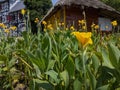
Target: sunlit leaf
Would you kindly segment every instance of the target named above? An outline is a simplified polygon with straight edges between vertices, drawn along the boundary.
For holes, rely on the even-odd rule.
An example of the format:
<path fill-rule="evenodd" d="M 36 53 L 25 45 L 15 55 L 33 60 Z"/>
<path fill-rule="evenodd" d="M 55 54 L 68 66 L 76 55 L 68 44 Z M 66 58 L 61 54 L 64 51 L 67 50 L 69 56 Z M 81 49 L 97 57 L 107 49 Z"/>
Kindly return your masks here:
<path fill-rule="evenodd" d="M 59 83 L 59 80 L 58 73 L 53 70 L 48 70 L 50 71 L 45 72 L 45 74 L 50 76 L 56 83 Z"/>
<path fill-rule="evenodd" d="M 109 57 L 112 64 L 115 68 L 116 68 L 120 67 L 118 66 L 120 55 L 120 51 L 116 46 L 111 43 L 108 44 Z"/>
<path fill-rule="evenodd" d="M 74 90 L 82 90 L 82 83 L 77 79 L 76 79 L 73 84 Z"/>
<path fill-rule="evenodd" d="M 64 81 L 66 87 L 68 87 L 69 83 L 69 75 L 67 71 L 66 70 L 64 71 L 60 74 Z"/>
<path fill-rule="evenodd" d="M 97 90 L 108 90 L 109 85 L 106 85 L 102 86 L 96 89 Z"/>
<path fill-rule="evenodd" d="M 92 73 L 89 66 L 88 68 L 87 66 L 88 77 L 89 75 L 90 84 L 92 88 L 92 90 L 95 90 L 97 82 L 97 81 L 95 77 Z"/>

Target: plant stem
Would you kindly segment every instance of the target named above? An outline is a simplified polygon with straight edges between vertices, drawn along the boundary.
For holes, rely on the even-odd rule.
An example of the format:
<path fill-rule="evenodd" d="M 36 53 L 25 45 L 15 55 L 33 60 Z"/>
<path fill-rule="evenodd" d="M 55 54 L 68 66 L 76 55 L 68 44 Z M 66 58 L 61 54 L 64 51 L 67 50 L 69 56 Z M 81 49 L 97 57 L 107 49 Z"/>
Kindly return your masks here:
<path fill-rule="evenodd" d="M 85 58 L 85 54 L 86 54 L 87 49 L 86 47 L 84 51 L 83 49 L 82 59 L 83 65 L 83 74 L 84 82 L 84 86 L 85 90 L 87 90 L 86 81 L 86 67 L 85 62 L 86 62 Z"/>
<path fill-rule="evenodd" d="M 27 66 L 31 69 L 33 69 L 27 62 L 20 57 L 15 54 L 13 55 L 18 58 L 20 59 L 18 60 L 20 60 Z"/>

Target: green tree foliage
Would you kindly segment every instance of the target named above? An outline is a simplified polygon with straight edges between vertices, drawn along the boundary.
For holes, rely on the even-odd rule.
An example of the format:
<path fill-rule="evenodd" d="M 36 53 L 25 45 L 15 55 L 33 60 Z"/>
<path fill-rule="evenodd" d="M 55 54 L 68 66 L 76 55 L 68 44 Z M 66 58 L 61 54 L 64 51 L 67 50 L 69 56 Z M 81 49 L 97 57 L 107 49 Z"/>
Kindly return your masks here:
<path fill-rule="evenodd" d="M 100 0 L 111 6 L 117 10 L 120 11 L 120 0 Z"/>
<path fill-rule="evenodd" d="M 24 0 L 24 2 L 26 6 L 26 8 L 30 10 L 30 15 L 32 20 L 34 20 L 36 17 L 41 19 L 47 12 L 48 10 L 52 5 L 51 0 Z"/>
<path fill-rule="evenodd" d="M 44 15 L 45 15 L 52 5 L 52 4 L 51 0 L 24 0 L 24 4 L 25 4 L 27 9 L 29 10 L 30 14 L 30 19 L 33 33 L 34 31 L 37 32 L 35 30 L 37 29 L 36 24 L 37 23 L 34 23 L 35 18 L 39 18 L 41 20 Z M 34 29 L 34 30 L 33 31 L 33 29 Z"/>

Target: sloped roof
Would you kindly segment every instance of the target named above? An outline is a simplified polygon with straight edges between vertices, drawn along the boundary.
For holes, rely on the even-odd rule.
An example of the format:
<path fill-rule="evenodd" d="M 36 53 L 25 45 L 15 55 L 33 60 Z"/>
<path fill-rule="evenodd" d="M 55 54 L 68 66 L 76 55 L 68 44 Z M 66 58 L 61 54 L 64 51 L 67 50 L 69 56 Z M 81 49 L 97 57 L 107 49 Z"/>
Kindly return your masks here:
<path fill-rule="evenodd" d="M 89 7 L 98 8 L 106 9 L 111 11 L 115 11 L 116 10 L 111 7 L 105 4 L 99 0 L 60 0 L 54 5 L 56 6 L 61 5 L 59 6 L 66 5 L 70 5 L 68 6 L 73 5 L 80 5 Z"/>
<path fill-rule="evenodd" d="M 10 12 L 14 12 L 25 8 L 24 2 L 22 1 L 17 2 L 12 8 L 11 8 L 9 12 L 12 13 Z"/>
<path fill-rule="evenodd" d="M 112 14 L 115 13 L 114 17 L 116 15 L 118 17 L 120 17 L 120 12 L 116 11 L 115 9 L 110 6 L 107 5 L 99 0 L 59 0 L 48 12 L 44 17 L 43 20 L 46 18 L 52 13 L 56 11 L 58 7 L 67 6 L 80 6 L 91 7 L 97 9 L 101 9 L 101 11 L 107 11 Z"/>

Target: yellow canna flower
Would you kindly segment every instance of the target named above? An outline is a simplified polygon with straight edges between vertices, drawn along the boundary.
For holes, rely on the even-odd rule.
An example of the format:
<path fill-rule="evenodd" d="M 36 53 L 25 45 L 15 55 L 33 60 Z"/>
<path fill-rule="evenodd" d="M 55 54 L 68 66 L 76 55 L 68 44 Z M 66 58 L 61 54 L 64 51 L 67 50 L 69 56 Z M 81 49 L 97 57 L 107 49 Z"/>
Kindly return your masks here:
<path fill-rule="evenodd" d="M 114 26 L 117 26 L 118 24 L 116 20 L 114 21 L 113 21 L 110 23 Z"/>
<path fill-rule="evenodd" d="M 82 23 L 81 20 L 78 20 L 78 23 L 81 24 Z"/>
<path fill-rule="evenodd" d="M 85 30 L 87 29 L 86 26 L 82 26 L 82 29 Z"/>
<path fill-rule="evenodd" d="M 53 30 L 52 24 L 49 24 L 47 27 L 48 30 Z"/>
<path fill-rule="evenodd" d="M 72 34 L 76 36 L 77 40 L 81 43 L 83 47 L 85 47 L 89 44 L 93 44 L 93 42 L 91 38 L 92 34 L 91 32 L 72 32 Z"/>
<path fill-rule="evenodd" d="M 91 28 L 94 28 L 95 26 L 94 22 L 91 26 Z"/>
<path fill-rule="evenodd" d="M 6 33 L 10 33 L 10 30 L 9 29 L 5 29 L 4 32 Z"/>
<path fill-rule="evenodd" d="M 85 20 L 78 20 L 78 23 L 83 25 L 87 22 Z"/>
<path fill-rule="evenodd" d="M 94 27 L 95 29 L 99 29 L 99 25 L 95 25 Z"/>
<path fill-rule="evenodd" d="M 44 25 L 47 25 L 47 22 L 46 21 L 42 21 L 43 26 Z"/>
<path fill-rule="evenodd" d="M 25 15 L 26 11 L 25 9 L 22 9 L 21 12 L 22 15 Z"/>
<path fill-rule="evenodd" d="M 85 24 L 87 22 L 84 20 L 82 20 L 82 24 Z"/>
<path fill-rule="evenodd" d="M 1 23 L 0 24 L 0 28 L 4 28 L 3 29 L 7 28 L 7 26 L 5 24 Z"/>
<path fill-rule="evenodd" d="M 71 25 L 70 30 L 75 30 L 74 26 L 72 26 Z"/>
<path fill-rule="evenodd" d="M 61 23 L 62 26 L 64 26 L 64 23 Z"/>
<path fill-rule="evenodd" d="M 11 26 L 9 29 L 14 31 L 15 30 L 18 28 L 15 26 Z"/>
<path fill-rule="evenodd" d="M 0 23 L 0 27 L 2 28 L 4 24 L 2 23 Z"/>
<path fill-rule="evenodd" d="M 64 26 L 64 25 L 63 21 L 62 23 L 58 23 L 59 26 Z"/>
<path fill-rule="evenodd" d="M 37 23 L 39 22 L 39 19 L 37 18 L 36 17 L 34 22 Z"/>

